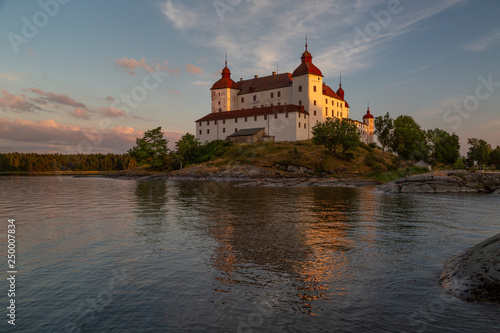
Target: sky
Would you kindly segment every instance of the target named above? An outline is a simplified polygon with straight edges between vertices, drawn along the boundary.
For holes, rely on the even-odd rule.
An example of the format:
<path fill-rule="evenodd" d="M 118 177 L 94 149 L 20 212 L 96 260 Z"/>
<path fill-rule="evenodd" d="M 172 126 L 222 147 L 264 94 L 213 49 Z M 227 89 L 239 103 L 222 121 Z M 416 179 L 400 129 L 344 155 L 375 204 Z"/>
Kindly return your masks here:
<path fill-rule="evenodd" d="M 307 33 L 309 49 L 327 84 L 336 90 L 341 76 L 352 119 L 361 120 L 369 103 L 372 114 L 376 116 L 389 112 L 393 118 L 403 114 L 412 116 L 424 129 L 440 128 L 460 136 L 463 155 L 468 150 L 467 138 L 482 138 L 495 147 L 500 144 L 500 1 L 494 0 L 240 0 L 36 0 L 0 0 L 0 152 L 75 153 L 125 153 L 145 131 L 161 126 L 172 146 L 185 132 L 195 133 L 195 121 L 210 112 L 210 88 L 220 77 L 226 52 L 233 80 L 293 71 L 299 65 Z"/>

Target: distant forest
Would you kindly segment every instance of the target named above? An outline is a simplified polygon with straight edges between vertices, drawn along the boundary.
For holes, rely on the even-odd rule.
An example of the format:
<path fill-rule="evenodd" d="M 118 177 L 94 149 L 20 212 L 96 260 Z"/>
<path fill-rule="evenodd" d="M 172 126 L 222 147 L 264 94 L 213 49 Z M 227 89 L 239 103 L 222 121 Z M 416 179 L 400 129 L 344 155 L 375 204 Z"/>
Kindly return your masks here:
<path fill-rule="evenodd" d="M 16 153 L 15 153 L 0 154 L 0 172 L 39 172 L 62 171 L 104 171 L 127 170 L 137 167 L 136 159 L 128 154 L 117 155 L 115 154 L 77 154 L 73 155 L 53 154 Z"/>

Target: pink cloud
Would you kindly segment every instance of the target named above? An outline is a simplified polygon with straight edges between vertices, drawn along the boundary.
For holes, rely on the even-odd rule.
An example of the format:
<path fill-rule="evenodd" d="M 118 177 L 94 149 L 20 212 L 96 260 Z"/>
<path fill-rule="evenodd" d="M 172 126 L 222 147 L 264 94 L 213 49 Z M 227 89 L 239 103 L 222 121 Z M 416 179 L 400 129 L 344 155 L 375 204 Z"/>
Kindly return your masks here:
<path fill-rule="evenodd" d="M 112 118 L 126 117 L 126 112 L 122 110 L 117 109 L 112 107 L 103 107 L 98 109 L 99 112 L 103 113 L 104 116 Z"/>
<path fill-rule="evenodd" d="M 45 92 L 40 89 L 32 88 L 28 89 L 34 93 L 40 95 L 44 99 L 50 102 L 63 105 L 70 106 L 78 108 L 82 108 L 87 109 L 86 105 L 82 103 L 76 101 L 66 95 L 62 94 L 57 94 L 50 92 Z"/>
<path fill-rule="evenodd" d="M 2 88 L 2 93 L 0 99 L 0 108 L 5 110 L 17 112 L 33 112 L 36 110 L 41 110 L 41 108 L 33 103 L 29 100 L 28 100 L 24 94 L 19 95 L 21 96 L 16 96 L 3 89 Z"/>
<path fill-rule="evenodd" d="M 186 67 L 187 72 L 191 74 L 202 74 L 203 72 L 204 71 L 200 68 L 195 66 L 196 65 L 191 64 L 187 64 Z"/>
<path fill-rule="evenodd" d="M 163 62 L 157 59 L 149 62 L 142 58 L 139 60 L 132 58 L 122 57 L 124 58 L 117 59 L 115 65 L 126 73 L 130 75 L 135 76 L 136 74 L 135 70 L 138 68 L 144 68 L 148 73 L 153 73 L 157 70 L 170 73 L 176 74 L 180 73 L 178 69 L 171 69 L 167 67 L 168 61 L 164 60 Z"/>
<path fill-rule="evenodd" d="M 32 151 L 43 152 L 79 153 L 78 147 L 85 147 L 85 150 L 80 153 L 107 152 L 123 153 L 134 146 L 136 137 L 142 137 L 144 131 L 139 131 L 129 127 L 113 127 L 104 130 L 61 124 L 51 119 L 37 122 L 17 119 L 0 118 L 0 151 L 22 151 L 17 147 L 24 147 L 26 152 Z"/>
<path fill-rule="evenodd" d="M 69 112 L 68 114 L 75 118 L 79 119 L 83 119 L 87 120 L 90 119 L 91 116 L 87 109 L 83 109 L 75 108 L 74 111 Z"/>

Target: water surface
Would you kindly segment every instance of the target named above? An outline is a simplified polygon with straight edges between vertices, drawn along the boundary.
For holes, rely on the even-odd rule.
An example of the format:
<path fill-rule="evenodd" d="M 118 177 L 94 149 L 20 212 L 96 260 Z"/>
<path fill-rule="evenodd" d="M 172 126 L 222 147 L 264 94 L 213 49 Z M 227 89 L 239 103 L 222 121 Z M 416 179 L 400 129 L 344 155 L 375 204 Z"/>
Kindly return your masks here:
<path fill-rule="evenodd" d="M 446 294 L 438 283 L 443 264 L 450 257 L 499 232 L 499 198 L 491 195 L 389 195 L 377 193 L 373 188 L 238 188 L 226 183 L 180 183 L 128 181 L 94 178 L 0 176 L 0 210 L 4 228 L 1 247 L 6 251 L 7 218 L 16 218 L 18 240 L 17 330 L 21 332 L 216 332 L 295 332 L 410 331 L 417 332 L 458 331 L 463 332 L 496 331 L 500 329 L 500 306 L 492 304 L 466 303 Z M 6 293 L 2 293 L 2 304 L 8 304 Z"/>

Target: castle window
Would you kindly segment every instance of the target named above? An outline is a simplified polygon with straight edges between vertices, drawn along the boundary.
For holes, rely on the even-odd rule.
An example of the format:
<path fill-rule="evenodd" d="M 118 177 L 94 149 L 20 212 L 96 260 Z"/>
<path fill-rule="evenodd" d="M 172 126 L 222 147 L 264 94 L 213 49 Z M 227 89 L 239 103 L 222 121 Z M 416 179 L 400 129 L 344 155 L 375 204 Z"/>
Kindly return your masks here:
<path fill-rule="evenodd" d="M 279 99 L 281 96 L 281 91 L 278 91 L 277 95 Z"/>
<path fill-rule="evenodd" d="M 334 101 L 332 99 L 332 106 L 334 106 Z"/>
<path fill-rule="evenodd" d="M 223 124 L 225 124 L 225 118 L 223 121 Z"/>
<path fill-rule="evenodd" d="M 289 114 L 287 112 L 285 115 L 285 118 L 288 118 L 289 116 Z"/>
<path fill-rule="evenodd" d="M 219 112 L 222 112 L 222 108 L 219 108 Z"/>
<path fill-rule="evenodd" d="M 300 99 L 299 104 L 300 107 L 302 105 L 302 101 Z"/>
<path fill-rule="evenodd" d="M 235 123 L 238 123 L 238 118 L 235 118 Z"/>
<path fill-rule="evenodd" d="M 210 124 L 210 121 L 207 121 L 207 126 L 211 125 Z"/>
<path fill-rule="evenodd" d="M 214 124 L 217 125 L 217 120 L 216 121 L 215 119 Z"/>
<path fill-rule="evenodd" d="M 317 88 L 315 85 L 313 88 L 314 93 L 315 92 L 317 92 Z"/>
<path fill-rule="evenodd" d="M 199 125 L 200 126 L 202 126 L 202 122 L 200 120 Z"/>
<path fill-rule="evenodd" d="M 271 93 L 270 96 L 272 98 L 274 98 L 274 93 Z"/>
<path fill-rule="evenodd" d="M 245 117 L 245 122 L 247 122 L 247 117 Z"/>
<path fill-rule="evenodd" d="M 257 97 L 255 94 L 253 97 L 253 98 L 254 103 L 257 99 Z"/>
<path fill-rule="evenodd" d="M 264 120 L 267 120 L 267 115 L 264 115 Z"/>
<path fill-rule="evenodd" d="M 302 86 L 299 86 L 298 89 L 299 92 L 302 92 Z"/>
<path fill-rule="evenodd" d="M 341 116 L 343 119 L 343 113 L 341 111 Z"/>
<path fill-rule="evenodd" d="M 257 116 L 254 116 L 254 121 L 257 121 Z"/>
<path fill-rule="evenodd" d="M 265 107 L 263 106 L 265 105 L 261 105 L 261 108 Z"/>
<path fill-rule="evenodd" d="M 337 117 L 339 117 L 339 112 L 337 110 Z"/>
<path fill-rule="evenodd" d="M 328 104 L 328 99 L 324 100 L 326 101 L 325 104 Z"/>
<path fill-rule="evenodd" d="M 305 119 L 307 119 L 307 115 L 305 113 L 304 118 Z"/>
<path fill-rule="evenodd" d="M 223 127 L 223 133 L 227 132 L 226 131 L 225 127 L 224 129 Z"/>
<path fill-rule="evenodd" d="M 244 97 L 241 98 L 241 103 L 244 103 Z"/>
<path fill-rule="evenodd" d="M 301 123 L 299 121 L 298 125 L 299 129 L 301 127 Z"/>
<path fill-rule="evenodd" d="M 278 102 L 277 105 L 280 106 L 281 104 L 281 102 Z"/>
<path fill-rule="evenodd" d="M 221 103 L 221 101 L 218 101 L 219 106 Z"/>
<path fill-rule="evenodd" d="M 271 107 L 275 105 L 273 104 L 272 102 L 270 105 Z"/>
<path fill-rule="evenodd" d="M 200 129 L 199 134 L 202 135 L 202 130 L 201 131 Z"/>
<path fill-rule="evenodd" d="M 326 107 L 326 116 L 328 116 L 328 107 Z"/>
<path fill-rule="evenodd" d="M 277 113 L 276 115 L 275 113 L 274 118 L 277 119 L 278 117 Z"/>
<path fill-rule="evenodd" d="M 235 127 L 235 134 L 238 130 L 237 127 L 236 129 Z"/>
<path fill-rule="evenodd" d="M 318 115 L 317 114 L 316 110 L 314 110 L 314 116 Z"/>
<path fill-rule="evenodd" d="M 207 129 L 207 134 L 210 134 L 210 129 Z"/>
<path fill-rule="evenodd" d="M 301 114 L 299 113 L 298 117 L 301 118 Z"/>
<path fill-rule="evenodd" d="M 315 99 L 314 101 L 314 105 L 316 106 L 317 105 L 317 101 Z"/>

